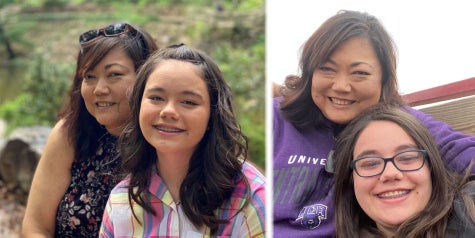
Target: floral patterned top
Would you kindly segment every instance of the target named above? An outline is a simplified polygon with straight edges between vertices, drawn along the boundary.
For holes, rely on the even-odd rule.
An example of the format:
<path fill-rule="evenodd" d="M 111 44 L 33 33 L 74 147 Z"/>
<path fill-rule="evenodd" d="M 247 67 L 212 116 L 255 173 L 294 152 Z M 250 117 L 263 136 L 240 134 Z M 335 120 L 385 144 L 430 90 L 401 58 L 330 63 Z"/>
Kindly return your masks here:
<path fill-rule="evenodd" d="M 104 209 L 111 190 L 121 179 L 116 175 L 120 174 L 120 160 L 117 149 L 117 138 L 107 132 L 98 142 L 99 145 L 95 156 L 79 162 L 73 162 L 71 170 L 71 182 L 64 196 L 59 203 L 56 219 L 55 237 L 97 237 L 101 224 Z"/>

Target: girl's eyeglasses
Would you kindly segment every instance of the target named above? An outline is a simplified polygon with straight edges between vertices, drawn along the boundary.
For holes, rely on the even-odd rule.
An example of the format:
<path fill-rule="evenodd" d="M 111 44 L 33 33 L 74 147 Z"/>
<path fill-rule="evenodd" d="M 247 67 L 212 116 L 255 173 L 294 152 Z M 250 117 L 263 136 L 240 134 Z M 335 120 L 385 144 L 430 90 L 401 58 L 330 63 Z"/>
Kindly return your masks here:
<path fill-rule="evenodd" d="M 92 40 L 102 34 L 103 35 L 107 37 L 111 37 L 116 36 L 130 32 L 134 32 L 137 30 L 130 25 L 126 23 L 116 23 L 118 24 L 113 24 L 103 28 L 91 30 L 84 33 L 79 36 L 79 40 L 80 44 L 83 44 Z"/>
<path fill-rule="evenodd" d="M 422 168 L 427 157 L 427 152 L 424 150 L 412 150 L 401 152 L 390 158 L 386 158 L 375 156 L 370 156 L 366 157 L 358 158 L 350 163 L 350 168 L 356 171 L 357 174 L 361 177 L 371 177 L 379 175 L 383 173 L 386 167 L 387 162 L 392 162 L 393 164 L 399 171 L 404 172 L 416 171 Z"/>

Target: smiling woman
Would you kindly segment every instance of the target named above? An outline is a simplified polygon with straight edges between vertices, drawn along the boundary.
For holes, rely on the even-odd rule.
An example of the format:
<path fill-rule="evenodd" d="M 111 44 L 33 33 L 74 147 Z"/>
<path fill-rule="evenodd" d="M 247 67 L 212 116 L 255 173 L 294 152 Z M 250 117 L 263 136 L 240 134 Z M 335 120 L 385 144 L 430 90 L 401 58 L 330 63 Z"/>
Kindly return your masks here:
<path fill-rule="evenodd" d="M 135 81 L 136 75 L 133 62 L 121 48 L 115 48 L 105 56 L 103 60 L 96 65 L 92 70 L 86 72 L 81 87 L 81 94 L 87 109 L 95 119 L 109 131 L 112 135 L 119 136 L 126 121 L 130 116 L 130 111 L 128 103 L 127 91 L 131 90 L 132 85 Z"/>
<path fill-rule="evenodd" d="M 327 62 L 316 68 L 312 77 L 312 98 L 314 102 L 326 118 L 338 124 L 346 124 L 361 111 L 378 102 L 381 96 L 381 81 L 382 75 L 380 63 L 369 39 L 356 37 L 348 40 L 341 45 L 332 55 Z M 352 90 L 355 94 L 350 94 Z"/>
<path fill-rule="evenodd" d="M 49 137 L 35 172 L 29 195 L 22 228 L 22 235 L 26 237 L 38 236 L 51 237 L 97 237 L 102 219 L 102 214 L 110 191 L 121 178 L 121 159 L 117 150 L 117 138 L 130 114 L 127 96 L 136 79 L 136 71 L 157 47 L 150 34 L 136 26 L 125 23 L 118 23 L 105 27 L 118 26 L 127 26 L 133 30 L 114 35 L 99 34 L 87 41 L 80 38 L 76 69 L 72 82 L 67 103 Z"/>

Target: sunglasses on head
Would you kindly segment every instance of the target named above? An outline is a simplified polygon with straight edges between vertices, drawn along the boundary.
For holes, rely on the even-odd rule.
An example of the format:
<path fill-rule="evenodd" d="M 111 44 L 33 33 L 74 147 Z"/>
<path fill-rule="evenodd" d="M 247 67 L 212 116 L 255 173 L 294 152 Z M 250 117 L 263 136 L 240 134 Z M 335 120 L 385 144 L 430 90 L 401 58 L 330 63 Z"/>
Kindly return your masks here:
<path fill-rule="evenodd" d="M 83 44 L 92 40 L 101 35 L 103 35 L 107 37 L 111 37 L 116 36 L 130 32 L 134 32 L 137 30 L 130 25 L 126 23 L 116 23 L 118 24 L 113 24 L 103 28 L 91 30 L 84 33 L 79 36 L 79 40 L 80 44 Z"/>

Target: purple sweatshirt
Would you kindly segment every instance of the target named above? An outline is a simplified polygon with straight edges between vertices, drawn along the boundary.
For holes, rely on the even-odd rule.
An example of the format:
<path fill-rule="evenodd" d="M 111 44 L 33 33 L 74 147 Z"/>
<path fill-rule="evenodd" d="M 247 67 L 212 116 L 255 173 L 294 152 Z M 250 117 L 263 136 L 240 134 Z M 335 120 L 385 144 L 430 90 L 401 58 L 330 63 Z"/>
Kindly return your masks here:
<path fill-rule="evenodd" d="M 335 237 L 333 194 L 333 175 L 324 171 L 328 155 L 334 144 L 334 139 L 332 123 L 328 121 L 328 126 L 319 129 L 313 128 L 300 132 L 281 115 L 279 108 L 281 98 L 274 98 L 273 124 L 273 136 L 274 140 L 273 149 L 273 177 L 274 229 L 273 233 L 274 237 Z M 437 121 L 430 116 L 407 106 L 406 110 L 425 124 L 434 137 L 443 158 L 449 167 L 461 173 L 475 156 L 475 136 L 470 136 L 453 130 L 450 126 L 443 122 Z M 475 165 L 471 171 L 475 172 Z"/>

